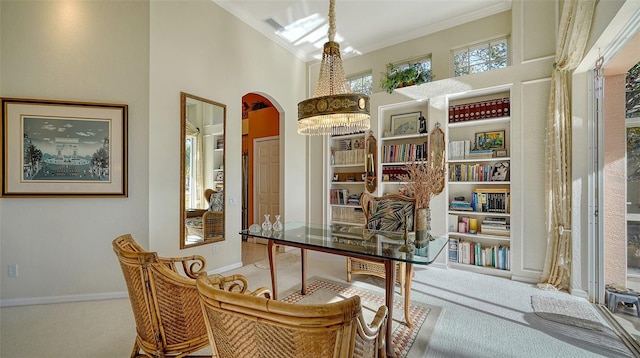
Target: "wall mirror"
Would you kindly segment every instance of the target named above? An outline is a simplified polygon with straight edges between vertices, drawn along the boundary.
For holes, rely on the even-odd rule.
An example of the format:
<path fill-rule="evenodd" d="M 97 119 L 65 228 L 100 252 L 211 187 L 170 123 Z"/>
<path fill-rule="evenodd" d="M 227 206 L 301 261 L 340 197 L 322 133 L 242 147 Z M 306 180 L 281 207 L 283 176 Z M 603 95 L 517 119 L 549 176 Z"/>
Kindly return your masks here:
<path fill-rule="evenodd" d="M 181 131 L 180 135 L 181 149 L 180 227 L 180 249 L 224 240 L 225 230 L 225 157 L 224 153 L 225 143 L 226 105 L 185 93 L 181 91 Z"/>

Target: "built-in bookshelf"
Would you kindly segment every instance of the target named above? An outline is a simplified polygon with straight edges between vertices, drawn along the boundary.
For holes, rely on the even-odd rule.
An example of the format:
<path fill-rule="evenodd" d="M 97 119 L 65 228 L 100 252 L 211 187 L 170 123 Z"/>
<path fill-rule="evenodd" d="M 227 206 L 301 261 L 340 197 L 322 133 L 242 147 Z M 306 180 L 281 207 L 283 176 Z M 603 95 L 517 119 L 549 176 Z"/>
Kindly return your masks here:
<path fill-rule="evenodd" d="M 214 143 L 215 147 L 213 151 L 213 182 L 215 187 L 219 188 L 224 186 L 224 132 L 214 132 L 213 135 Z"/>
<path fill-rule="evenodd" d="M 328 216 L 330 224 L 342 226 L 364 226 L 365 220 L 360 204 L 360 196 L 364 190 L 365 176 L 365 133 L 351 135 L 333 136 L 329 138 L 330 152 L 329 156 L 330 180 L 327 196 L 328 200 Z"/>
<path fill-rule="evenodd" d="M 512 230 L 511 226 L 510 137 L 511 132 L 510 107 L 510 89 L 506 87 L 502 88 L 448 96 L 447 150 L 448 156 L 447 164 L 448 168 L 446 196 L 448 201 L 447 234 L 449 240 L 447 260 L 450 267 L 468 270 L 500 276 L 510 276 L 511 266 L 511 244 Z"/>
<path fill-rule="evenodd" d="M 378 168 L 379 176 L 378 195 L 404 193 L 402 176 L 406 174 L 406 164 L 416 161 L 427 161 L 429 120 L 428 116 L 428 101 L 410 101 L 378 107 L 379 164 Z"/>

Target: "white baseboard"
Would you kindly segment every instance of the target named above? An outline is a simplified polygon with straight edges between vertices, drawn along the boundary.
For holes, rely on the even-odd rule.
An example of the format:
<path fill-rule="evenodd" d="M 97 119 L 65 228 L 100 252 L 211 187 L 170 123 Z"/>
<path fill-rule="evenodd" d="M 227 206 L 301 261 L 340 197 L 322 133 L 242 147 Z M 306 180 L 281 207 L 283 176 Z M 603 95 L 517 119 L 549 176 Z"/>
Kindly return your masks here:
<path fill-rule="evenodd" d="M 62 296 L 38 297 L 9 299 L 0 300 L 0 307 L 22 306 L 29 305 L 51 304 L 60 303 L 101 300 L 116 299 L 128 298 L 127 292 L 113 292 L 94 294 L 86 294 Z"/>
<path fill-rule="evenodd" d="M 38 297 L 7 299 L 0 300 L 0 307 L 7 307 L 33 305 L 63 303 L 100 300 L 117 299 L 128 298 L 128 294 L 125 290 L 121 292 L 110 292 L 94 294 L 85 294 L 62 296 Z M 233 264 L 206 272 L 209 274 L 218 274 L 242 267 L 242 262 Z"/>

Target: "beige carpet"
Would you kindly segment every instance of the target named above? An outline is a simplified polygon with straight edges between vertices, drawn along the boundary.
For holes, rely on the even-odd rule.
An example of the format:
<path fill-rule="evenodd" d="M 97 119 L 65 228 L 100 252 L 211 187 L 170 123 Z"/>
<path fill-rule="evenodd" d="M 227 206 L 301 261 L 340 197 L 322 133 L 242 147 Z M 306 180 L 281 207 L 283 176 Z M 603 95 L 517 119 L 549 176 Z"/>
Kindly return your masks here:
<path fill-rule="evenodd" d="M 370 323 L 379 306 L 384 305 L 384 291 L 377 287 L 364 284 L 352 285 L 337 282 L 321 277 L 315 277 L 308 280 L 307 285 L 307 295 L 301 295 L 299 285 L 284 292 L 280 301 L 295 303 L 311 304 L 333 302 L 357 295 L 360 296 L 363 307 L 363 315 L 366 321 Z M 410 315 L 414 324 L 414 328 L 408 328 L 404 323 L 404 298 L 397 294 L 394 302 L 393 339 L 396 357 L 423 357 L 425 353 L 432 333 L 440 314 L 440 309 L 423 303 L 411 302 Z"/>
<path fill-rule="evenodd" d="M 277 253 L 275 259 L 277 268 L 284 268 L 300 263 L 301 259 L 299 251 L 295 249 L 295 251 L 286 252 L 282 253 Z M 268 259 L 266 259 L 253 263 L 257 268 L 264 269 L 270 269 L 270 265 Z"/>

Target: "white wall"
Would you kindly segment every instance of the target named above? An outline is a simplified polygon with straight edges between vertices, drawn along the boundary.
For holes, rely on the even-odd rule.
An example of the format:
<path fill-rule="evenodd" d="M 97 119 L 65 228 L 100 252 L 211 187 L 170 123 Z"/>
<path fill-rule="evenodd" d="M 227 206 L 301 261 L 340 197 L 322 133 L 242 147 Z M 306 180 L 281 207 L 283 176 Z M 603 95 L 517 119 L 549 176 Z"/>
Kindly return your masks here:
<path fill-rule="evenodd" d="M 297 102 L 304 98 L 305 64 L 289 53 L 237 20 L 210 1 L 96 1 L 32 2 L 3 0 L 0 4 L 0 87 L 2 96 L 124 103 L 129 104 L 129 197 L 106 199 L 28 199 L 0 198 L 0 298 L 3 305 L 108 297 L 125 292 L 124 280 L 110 243 L 119 234 L 131 233 L 142 246 L 169 256 L 201 254 L 207 259 L 207 269 L 211 271 L 240 263 L 240 205 L 227 205 L 227 240 L 220 243 L 220 252 L 213 256 L 210 245 L 179 251 L 179 92 L 183 91 L 227 104 L 227 198 L 240 199 L 241 123 L 241 97 L 248 92 L 262 92 L 274 99 L 285 115 L 280 132 L 284 139 L 282 167 L 286 188 L 284 216 L 291 220 L 303 220 L 306 206 L 305 137 L 296 134 Z M 19 264 L 20 277 L 7 278 L 7 264 Z"/>
<path fill-rule="evenodd" d="M 149 181 L 150 201 L 149 218 L 150 248 L 167 255 L 199 254 L 206 257 L 208 271 L 241 264 L 241 239 L 238 232 L 241 227 L 241 100 L 243 95 L 250 92 L 265 93 L 279 105 L 284 112 L 284 120 L 279 131 L 284 140 L 281 178 L 285 184 L 284 215 L 287 221 L 304 220 L 306 188 L 305 169 L 305 137 L 297 134 L 297 102 L 304 98 L 305 64 L 279 46 L 262 36 L 210 1 L 155 1 L 151 3 L 150 120 L 150 177 Z M 180 90 L 227 105 L 227 115 L 225 148 L 227 181 L 225 188 L 227 198 L 226 209 L 226 240 L 218 243 L 220 252 L 214 255 L 210 245 L 179 251 L 179 175 L 179 94 Z M 232 197 L 238 204 L 229 204 Z"/>
<path fill-rule="evenodd" d="M 148 142 L 149 30 L 148 3 L 139 1 L 123 2 L 45 2 L 1 1 L 1 96 L 8 97 L 42 98 L 78 101 L 124 103 L 129 105 L 129 198 L 0 198 L 0 297 L 4 303 L 16 299 L 78 295 L 97 295 L 124 290 L 124 283 L 110 241 L 124 233 L 132 233 L 144 246 L 148 246 Z M 7 278 L 7 264 L 19 264 L 19 278 Z"/>

